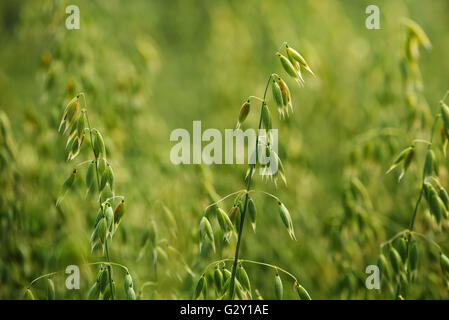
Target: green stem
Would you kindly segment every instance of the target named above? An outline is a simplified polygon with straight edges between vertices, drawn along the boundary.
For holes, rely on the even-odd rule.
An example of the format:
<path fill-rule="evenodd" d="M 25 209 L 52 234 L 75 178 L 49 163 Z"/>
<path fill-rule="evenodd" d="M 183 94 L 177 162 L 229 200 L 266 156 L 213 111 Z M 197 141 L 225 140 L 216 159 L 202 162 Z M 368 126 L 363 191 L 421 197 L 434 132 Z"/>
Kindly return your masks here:
<path fill-rule="evenodd" d="M 416 236 L 417 236 L 426 241 L 430 244 L 434 246 L 438 249 L 439 252 L 442 252 L 442 250 L 440 246 L 434 241 L 430 239 L 429 239 L 424 235 L 415 231 L 412 231 L 411 233 Z"/>
<path fill-rule="evenodd" d="M 254 169 L 255 169 L 256 163 L 252 164 L 250 164 L 250 168 L 245 196 L 244 205 L 240 225 L 236 247 L 234 260 L 231 277 L 230 288 L 230 292 L 229 299 L 233 300 L 234 288 L 236 272 L 240 246 L 242 235 L 247 206 L 249 195 L 248 190 L 250 190 L 251 182 Z M 261 128 L 263 112 L 262 113 L 263 108 L 266 103 L 265 99 L 266 99 L 267 90 L 271 80 L 272 74 L 268 78 L 268 79 L 264 93 L 261 109 L 258 128 L 256 139 L 255 151 L 256 153 L 256 162 L 258 158 L 257 156 L 258 152 L 259 133 Z"/>
<path fill-rule="evenodd" d="M 129 273 L 129 269 L 125 266 L 118 263 L 107 261 L 100 261 L 98 262 L 88 263 L 85 265 L 94 265 L 103 264 L 110 267 L 111 266 L 116 266 L 122 268 L 127 273 Z"/>
<path fill-rule="evenodd" d="M 258 190 L 250 190 L 249 193 L 253 192 L 257 193 L 261 193 L 266 195 L 272 198 L 278 202 L 281 202 L 279 198 L 272 194 L 264 191 Z"/>
<path fill-rule="evenodd" d="M 441 102 L 445 102 L 444 101 L 449 94 L 449 89 L 445 94 L 441 100 Z"/>
<path fill-rule="evenodd" d="M 406 253 L 407 251 L 406 259 L 407 259 L 409 252 L 411 239 L 413 231 L 416 218 L 419 205 L 422 199 L 422 198 L 424 191 L 424 178 L 423 178 L 418 198 L 415 205 L 412 217 L 410 222 L 408 235 L 407 248 Z M 432 144 L 435 129 L 437 124 L 440 117 L 440 116 L 439 112 L 435 117 L 431 128 L 430 137 L 430 142 L 423 140 L 431 146 Z M 397 288 L 396 293 L 396 299 L 398 299 L 400 294 L 401 283 L 401 279 L 399 279 Z M 406 268 L 406 272 L 407 274 L 407 270 Z"/>
<path fill-rule="evenodd" d="M 397 238 L 406 232 L 410 230 L 403 230 L 401 231 L 394 236 L 388 240 L 382 243 L 381 243 L 380 247 L 382 248 L 386 245 L 391 243 Z"/>
<path fill-rule="evenodd" d="M 435 117 L 435 118 L 432 125 L 431 134 L 430 141 L 432 144 L 435 129 L 439 118 L 440 118 L 441 114 L 439 112 Z"/>
<path fill-rule="evenodd" d="M 98 261 L 100 262 L 95 262 L 83 264 L 82 266 L 87 266 L 103 264 L 107 266 L 116 266 L 121 268 L 127 272 L 128 273 L 129 273 L 129 269 L 125 266 L 118 263 L 107 261 Z M 61 271 L 57 271 L 45 274 L 38 277 L 32 280 L 29 285 L 28 288 L 30 288 L 34 283 L 43 278 L 49 277 L 60 273 L 64 273 L 66 271 L 64 270 L 59 270 Z"/>
<path fill-rule="evenodd" d="M 412 142 L 413 144 L 417 143 L 421 143 L 429 145 L 432 145 L 432 143 L 426 140 L 420 139 L 416 139 Z"/>
<path fill-rule="evenodd" d="M 95 158 L 95 166 L 96 174 L 97 186 L 99 194 L 99 203 L 101 209 L 102 200 L 101 197 L 100 184 L 98 168 L 98 157 L 94 149 L 93 144 L 92 130 L 88 116 L 88 113 L 86 109 L 85 111 L 87 124 L 88 124 L 89 132 L 90 136 L 91 148 Z M 110 265 L 107 266 L 109 282 L 112 300 L 114 300 L 114 295 L 112 283 L 112 274 Z M 105 244 L 106 258 L 108 262 L 110 262 L 108 246 L 108 240 L 106 236 L 105 240 Z M 84 93 L 82 93 L 84 100 L 85 105 L 87 110 L 86 98 L 85 100 L 85 98 Z"/>
<path fill-rule="evenodd" d="M 49 277 L 57 274 L 63 271 L 57 271 L 55 272 L 54 272 L 42 275 L 38 277 L 31 281 L 28 287 L 28 288 L 32 288 L 30 287 L 37 281 L 43 278 Z"/>
<path fill-rule="evenodd" d="M 111 297 L 113 301 L 114 299 L 114 294 L 112 284 L 112 277 L 111 266 L 108 264 L 107 266 L 109 282 L 110 287 L 111 291 Z M 106 256 L 107 261 L 110 262 L 108 246 L 108 241 L 106 236 L 105 242 L 105 246 Z"/>
<path fill-rule="evenodd" d="M 226 196 L 213 203 L 206 207 L 205 211 L 209 208 L 215 205 L 216 205 L 221 202 L 232 196 L 240 193 L 246 191 L 243 189 L 241 190 L 239 190 L 230 194 L 229 194 Z"/>
<path fill-rule="evenodd" d="M 271 268 L 282 272 L 290 277 L 295 281 L 299 282 L 295 276 L 286 270 L 274 265 L 257 261 L 244 259 L 239 259 L 238 262 L 255 264 Z M 226 258 L 214 262 L 210 264 L 206 267 L 205 271 L 211 267 L 212 265 L 216 265 L 221 263 L 223 262 L 227 262 L 234 261 L 234 259 L 232 258 Z"/>

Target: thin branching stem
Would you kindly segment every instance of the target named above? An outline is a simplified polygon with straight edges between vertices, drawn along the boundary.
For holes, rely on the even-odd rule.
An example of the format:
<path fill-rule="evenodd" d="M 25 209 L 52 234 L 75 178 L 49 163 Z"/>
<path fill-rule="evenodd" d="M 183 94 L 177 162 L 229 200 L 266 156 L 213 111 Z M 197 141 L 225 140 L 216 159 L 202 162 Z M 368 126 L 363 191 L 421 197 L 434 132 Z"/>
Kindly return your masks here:
<path fill-rule="evenodd" d="M 57 274 L 62 272 L 64 271 L 55 271 L 57 272 L 53 272 L 46 274 L 40 276 L 31 281 L 28 287 L 29 288 L 31 288 L 32 285 L 39 280 L 43 278 L 46 278 Z"/>
<path fill-rule="evenodd" d="M 419 143 L 427 144 L 428 145 L 432 145 L 432 142 L 422 139 L 415 139 L 411 142 L 414 144 Z"/>
<path fill-rule="evenodd" d="M 229 194 L 226 196 L 213 203 L 208 206 L 207 206 L 205 210 L 206 210 L 211 207 L 218 204 L 219 203 L 234 195 L 238 194 L 245 191 L 246 190 L 242 189 L 240 190 L 239 190 L 230 194 Z"/>
<path fill-rule="evenodd" d="M 284 41 L 279 48 L 278 51 L 281 51 L 283 46 L 284 46 L 288 43 Z"/>
<path fill-rule="evenodd" d="M 398 129 L 393 127 L 385 127 L 387 128 L 376 129 L 372 129 L 364 133 L 357 136 L 356 138 L 358 142 L 359 143 L 365 141 L 370 140 L 374 138 L 388 136 L 398 136 L 402 132 Z"/>
<path fill-rule="evenodd" d="M 90 140 L 91 148 L 95 158 L 95 166 L 97 185 L 98 190 L 99 194 L 99 203 L 101 209 L 102 200 L 101 197 L 100 184 L 98 166 L 98 156 L 95 151 L 93 145 L 93 141 L 92 130 L 88 116 L 88 113 L 86 109 L 86 120 L 88 125 L 90 137 Z M 114 295 L 112 283 L 112 274 L 110 265 L 107 266 L 109 282 L 111 293 L 111 297 L 113 301 L 114 299 Z M 105 244 L 106 258 L 108 262 L 110 261 L 108 244 L 108 240 L 106 236 L 105 240 Z M 85 107 L 87 110 L 87 106 L 86 99 L 84 93 L 79 94 L 82 95 L 84 100 Z"/>
<path fill-rule="evenodd" d="M 438 113 L 433 122 L 431 131 L 430 142 L 432 143 L 435 130 L 438 120 L 441 116 L 441 115 L 442 114 Z"/>
<path fill-rule="evenodd" d="M 114 196 L 106 199 L 106 201 L 105 199 L 103 203 L 106 203 L 117 198 L 123 199 L 126 197 L 119 195 Z"/>
<path fill-rule="evenodd" d="M 148 282 L 144 282 L 141 286 L 139 292 L 142 293 L 145 288 L 147 287 L 154 286 L 152 287 L 157 286 L 157 283 L 152 281 L 146 281 Z"/>
<path fill-rule="evenodd" d="M 406 251 L 406 257 L 408 257 L 410 248 L 410 244 L 415 222 L 418 210 L 424 191 L 424 186 L 425 178 L 423 177 L 421 184 L 420 191 L 414 208 L 412 217 L 409 225 L 408 234 L 408 240 L 406 246 L 407 250 Z M 438 122 L 439 117 L 440 119 L 440 115 L 439 113 L 435 116 L 431 129 L 430 136 L 430 140 L 429 147 L 431 147 L 435 129 Z M 396 292 L 396 299 L 399 299 L 401 284 L 401 279 L 399 279 Z M 408 271 L 407 269 L 406 272 Z"/>
<path fill-rule="evenodd" d="M 249 193 L 253 192 L 256 193 L 261 193 L 266 195 L 274 199 L 278 202 L 281 202 L 279 198 L 272 194 L 271 193 L 260 190 L 250 190 Z"/>
<path fill-rule="evenodd" d="M 106 261 L 100 261 L 98 262 L 93 262 L 84 264 L 81 266 L 89 266 L 103 264 L 107 266 L 115 266 L 125 270 L 126 273 L 130 273 L 127 267 L 118 263 L 114 262 Z M 65 273 L 65 270 L 61 270 L 42 275 L 32 280 L 28 286 L 29 289 L 35 282 L 36 282 L 41 279 L 53 276 L 61 273 Z"/>
<path fill-rule="evenodd" d="M 83 166 L 87 164 L 92 162 L 92 160 L 88 160 L 84 161 L 80 163 L 79 163 L 74 167 L 78 168 Z"/>
<path fill-rule="evenodd" d="M 245 194 L 245 198 L 238 235 L 233 266 L 232 271 L 230 285 L 230 292 L 229 299 L 232 299 L 234 292 L 234 288 L 236 272 L 240 246 L 244 224 L 249 194 L 247 191 Z M 266 103 L 266 96 L 267 92 L 272 76 L 270 75 L 267 82 L 263 97 L 263 101 L 261 107 L 260 115 L 255 147 L 256 157 L 256 162 L 258 158 L 257 156 L 258 152 L 259 133 L 261 128 L 262 123 L 263 111 L 262 113 L 263 108 Z M 250 164 L 250 170 L 249 170 L 247 186 L 246 190 L 250 190 L 251 182 L 253 174 L 256 164 Z"/>
<path fill-rule="evenodd" d="M 426 241 L 437 248 L 440 253 L 442 250 L 440 246 L 434 241 L 430 239 L 424 235 L 418 232 L 414 231 L 410 232 L 415 236 L 417 236 Z"/>
<path fill-rule="evenodd" d="M 263 99 L 256 96 L 249 96 L 248 99 L 255 99 L 261 102 L 265 102 L 264 101 Z"/>
<path fill-rule="evenodd" d="M 441 102 L 444 102 L 446 98 L 449 94 L 449 89 L 445 94 L 441 100 Z"/>
<path fill-rule="evenodd" d="M 238 262 L 245 263 L 247 263 L 259 265 L 271 268 L 282 272 L 287 275 L 294 280 L 298 282 L 298 279 L 291 273 L 287 271 L 286 270 L 274 265 L 262 262 L 251 260 L 243 259 L 239 259 Z M 225 258 L 211 263 L 207 266 L 206 267 L 204 273 L 211 267 L 215 265 L 220 265 L 218 264 L 234 261 L 234 259 L 232 258 Z"/>
<path fill-rule="evenodd" d="M 399 232 L 398 233 L 388 240 L 382 243 L 381 243 L 380 247 L 382 248 L 386 245 L 390 244 L 396 239 L 402 235 L 406 232 L 409 232 L 409 230 L 403 230 Z"/>

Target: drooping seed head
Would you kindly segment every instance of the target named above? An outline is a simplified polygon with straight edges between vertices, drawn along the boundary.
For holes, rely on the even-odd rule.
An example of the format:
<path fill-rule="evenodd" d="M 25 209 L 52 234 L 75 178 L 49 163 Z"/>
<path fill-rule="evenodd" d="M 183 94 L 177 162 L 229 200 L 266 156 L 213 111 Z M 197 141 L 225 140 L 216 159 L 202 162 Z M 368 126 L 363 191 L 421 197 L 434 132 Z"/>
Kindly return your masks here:
<path fill-rule="evenodd" d="M 89 190 L 93 189 L 95 185 L 95 178 L 96 180 L 95 172 L 96 168 L 95 163 L 95 161 L 92 161 L 89 165 L 87 170 L 86 173 L 86 185 L 88 189 Z"/>
<path fill-rule="evenodd" d="M 403 263 L 400 255 L 397 250 L 393 247 L 391 245 L 389 252 L 391 265 L 393 266 L 393 271 L 394 269 L 395 273 L 399 273 L 401 270 L 403 266 Z"/>
<path fill-rule="evenodd" d="M 27 288 L 25 291 L 23 296 L 23 300 L 35 300 L 35 298 L 31 290 L 29 289 L 31 288 Z"/>
<path fill-rule="evenodd" d="M 98 300 L 100 295 L 99 283 L 96 281 L 93 285 L 89 290 L 87 297 L 88 300 Z"/>
<path fill-rule="evenodd" d="M 133 281 L 131 276 L 129 272 L 125 275 L 124 280 L 124 289 L 126 293 L 130 288 L 133 288 Z"/>
<path fill-rule="evenodd" d="M 158 243 L 158 231 L 156 223 L 153 219 L 151 220 L 150 220 L 148 228 L 149 233 L 149 237 L 152 244 L 156 247 Z"/>
<path fill-rule="evenodd" d="M 108 284 L 108 273 L 107 268 L 101 268 L 97 276 L 97 280 L 99 287 L 100 292 L 103 294 Z"/>
<path fill-rule="evenodd" d="M 296 240 L 295 234 L 294 232 L 293 225 L 290 214 L 288 210 L 283 203 L 279 202 L 278 205 L 278 211 L 283 222 L 288 231 L 289 234 L 292 239 Z"/>
<path fill-rule="evenodd" d="M 449 107 L 442 101 L 440 101 L 440 111 L 443 122 L 444 128 L 444 132 L 447 140 L 448 137 L 449 139 Z"/>
<path fill-rule="evenodd" d="M 217 219 L 219 223 L 220 227 L 224 233 L 226 233 L 232 231 L 234 228 L 232 222 L 229 218 L 227 214 L 223 209 L 219 208 L 216 211 L 217 215 Z"/>
<path fill-rule="evenodd" d="M 250 100 L 248 99 L 242 106 L 240 110 L 239 117 L 237 125 L 237 128 L 240 128 L 241 124 L 245 121 L 250 111 Z"/>
<path fill-rule="evenodd" d="M 64 125 L 65 125 L 64 134 L 70 126 L 71 126 L 72 122 L 75 117 L 76 116 L 79 105 L 79 101 L 78 97 L 74 97 L 66 106 L 64 110 L 60 124 L 58 129 L 59 133 Z"/>
<path fill-rule="evenodd" d="M 276 103 L 279 107 L 282 107 L 284 103 L 283 102 L 282 94 L 281 89 L 278 83 L 278 81 L 277 79 L 273 79 L 272 82 L 272 91 L 273 97 Z"/>
<path fill-rule="evenodd" d="M 112 208 L 109 203 L 106 205 L 105 214 L 107 231 L 112 232 L 112 230 L 114 223 L 114 213 Z"/>
<path fill-rule="evenodd" d="M 63 189 L 66 190 L 67 190 L 72 187 L 73 184 L 75 180 L 77 172 L 77 169 L 74 169 L 69 177 L 64 181 L 63 185 Z"/>
<path fill-rule="evenodd" d="M 292 77 L 296 79 L 298 78 L 298 74 L 297 71 L 293 65 L 288 58 L 287 58 L 280 53 L 279 52 L 275 54 L 279 57 L 282 66 L 287 73 L 288 74 Z"/>
<path fill-rule="evenodd" d="M 267 105 L 264 103 L 262 107 L 262 121 L 265 128 L 268 131 L 272 129 L 272 119 L 271 114 Z"/>
<path fill-rule="evenodd" d="M 294 286 L 295 289 L 301 301 L 302 300 L 312 300 L 309 294 L 305 288 L 300 285 L 297 281 L 295 281 Z"/>
<path fill-rule="evenodd" d="M 449 259 L 446 255 L 441 252 L 440 253 L 440 266 L 443 273 L 443 274 L 448 281 L 449 279 Z"/>
<path fill-rule="evenodd" d="M 277 300 L 282 300 L 283 296 L 283 286 L 282 281 L 278 273 L 276 272 L 275 278 L 274 285 L 275 296 Z"/>
<path fill-rule="evenodd" d="M 417 244 L 416 241 L 413 241 L 410 246 L 409 254 L 409 258 L 408 260 L 410 269 L 412 272 L 416 271 L 418 267 L 419 257 L 419 249 Z"/>
<path fill-rule="evenodd" d="M 235 289 L 234 292 L 237 296 L 239 300 L 244 300 L 244 297 L 243 288 L 241 284 L 238 280 L 239 279 L 235 279 L 234 288 Z"/>
<path fill-rule="evenodd" d="M 405 148 L 397 157 L 386 173 L 388 174 L 390 172 L 404 161 L 414 149 L 413 145 L 409 147 Z"/>
<path fill-rule="evenodd" d="M 410 19 L 406 18 L 405 17 L 402 21 L 402 22 L 407 28 L 412 36 L 416 38 L 422 46 L 426 48 L 426 49 L 430 49 L 432 46 L 430 41 L 428 37 L 422 28 L 415 22 Z"/>
<path fill-rule="evenodd" d="M 287 84 L 280 78 L 279 77 L 278 84 L 279 85 L 281 92 L 282 102 L 284 107 L 287 106 L 288 103 L 290 99 L 290 93 Z"/>
<path fill-rule="evenodd" d="M 439 223 L 441 222 L 442 215 L 443 217 L 445 214 L 446 209 L 444 203 L 440 198 L 438 195 L 437 191 L 432 187 L 433 188 L 428 188 L 428 200 L 430 212 L 435 218 L 438 224 Z"/>
<path fill-rule="evenodd" d="M 127 300 L 136 300 L 136 295 L 133 287 L 129 287 L 125 292 Z"/>
<path fill-rule="evenodd" d="M 426 155 L 425 162 L 423 170 L 423 179 L 424 179 L 434 173 L 438 174 L 438 171 L 436 163 L 436 159 L 434 151 L 430 148 L 427 149 Z"/>
<path fill-rule="evenodd" d="M 248 203 L 248 210 L 249 216 L 254 233 L 256 230 L 256 224 L 257 212 L 255 204 L 252 198 L 249 198 Z"/>
<path fill-rule="evenodd" d="M 214 274 L 214 282 L 217 293 L 219 293 L 221 294 L 223 287 L 224 282 L 223 278 L 223 274 L 220 269 L 218 265 L 215 267 Z"/>
<path fill-rule="evenodd" d="M 104 292 L 103 296 L 103 300 L 108 300 L 112 299 L 112 296 L 116 297 L 116 285 L 114 280 L 112 280 L 112 291 L 111 289 L 111 285 L 107 285 L 107 286 Z"/>
<path fill-rule="evenodd" d="M 97 159 L 100 155 L 101 153 L 104 157 L 106 155 L 105 148 L 105 146 L 103 138 L 100 132 L 96 129 L 92 129 L 93 133 L 93 143 L 92 141 L 93 146 L 94 154 L 95 152 L 95 156 Z"/>
<path fill-rule="evenodd" d="M 307 70 L 311 75 L 315 76 L 315 75 L 306 61 L 301 54 L 286 44 L 286 48 L 287 56 L 288 56 L 290 60 L 294 60 L 296 61 L 303 66 L 305 70 Z"/>
<path fill-rule="evenodd" d="M 377 261 L 377 266 L 379 267 L 381 279 L 385 278 L 388 279 L 391 277 L 391 270 L 386 258 L 383 254 L 380 254 Z"/>
<path fill-rule="evenodd" d="M 241 224 L 241 210 L 239 204 L 239 203 L 233 206 L 230 216 L 230 218 L 237 232 L 240 232 Z"/>
<path fill-rule="evenodd" d="M 203 216 L 200 223 L 200 231 L 201 233 L 204 238 L 206 237 L 213 242 L 214 240 L 214 236 L 213 232 L 212 227 L 208 219 L 204 216 Z"/>
<path fill-rule="evenodd" d="M 102 244 L 104 244 L 106 240 L 107 227 L 107 223 L 106 218 L 102 218 L 98 224 L 98 237 L 100 240 Z"/>
<path fill-rule="evenodd" d="M 449 209 L 449 195 L 445 188 L 441 188 L 443 187 L 439 188 L 439 196 L 440 198 L 443 202 L 445 206 L 446 210 L 446 213 Z"/>
<path fill-rule="evenodd" d="M 298 62 L 305 67 L 308 66 L 308 65 L 305 60 L 297 51 L 290 47 L 286 43 L 286 50 L 288 57 L 289 57 L 293 60 L 297 61 Z"/>
<path fill-rule="evenodd" d="M 114 188 L 115 176 L 112 168 L 108 163 L 107 165 L 104 173 L 106 180 L 110 187 L 113 192 Z"/>
<path fill-rule="evenodd" d="M 204 273 L 199 280 L 195 289 L 193 300 L 194 300 L 198 299 L 201 294 L 203 294 L 203 297 L 206 298 L 207 287 L 207 283 Z"/>
<path fill-rule="evenodd" d="M 121 201 L 117 206 L 114 211 L 114 223 L 117 227 L 119 225 L 123 216 L 125 212 L 125 200 L 121 200 Z"/>
<path fill-rule="evenodd" d="M 105 158 L 103 157 L 99 159 L 98 160 L 98 170 L 100 175 L 103 175 L 105 171 L 107 164 L 107 162 Z"/>
<path fill-rule="evenodd" d="M 243 287 L 243 289 L 247 291 L 247 292 L 251 292 L 251 288 L 250 281 L 248 275 L 243 267 L 241 263 L 240 263 L 237 269 L 237 271 L 236 275 L 238 280 Z"/>
<path fill-rule="evenodd" d="M 405 239 L 403 238 L 405 237 L 401 237 L 397 240 L 396 249 L 401 257 L 402 261 L 405 261 L 407 256 L 407 244 Z"/>
<path fill-rule="evenodd" d="M 55 298 L 55 289 L 54 282 L 49 278 L 47 278 L 46 285 L 47 300 L 54 300 Z"/>

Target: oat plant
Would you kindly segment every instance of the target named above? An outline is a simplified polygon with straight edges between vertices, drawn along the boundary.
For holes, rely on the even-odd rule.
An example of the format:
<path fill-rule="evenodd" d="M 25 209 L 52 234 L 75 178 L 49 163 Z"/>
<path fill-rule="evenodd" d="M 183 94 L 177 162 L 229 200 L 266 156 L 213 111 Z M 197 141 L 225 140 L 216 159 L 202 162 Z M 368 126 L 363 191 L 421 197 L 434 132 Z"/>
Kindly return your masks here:
<path fill-rule="evenodd" d="M 92 156 L 90 160 L 83 161 L 75 165 L 64 182 L 56 204 L 59 207 L 67 194 L 80 178 L 82 169 L 86 169 L 84 183 L 86 190 L 86 197 L 90 195 L 95 196 L 98 202 L 98 209 L 95 222 L 90 240 L 91 250 L 101 249 L 106 260 L 101 262 L 88 263 L 87 266 L 100 265 L 96 280 L 87 294 L 87 299 L 97 299 L 114 300 L 116 296 L 116 288 L 112 273 L 112 266 L 116 267 L 124 272 L 124 293 L 127 299 L 137 299 L 134 291 L 132 278 L 127 267 L 111 261 L 109 253 L 109 246 L 120 224 L 125 211 L 125 201 L 123 196 L 115 194 L 115 177 L 113 169 L 107 159 L 107 154 L 103 137 L 99 130 L 92 127 L 89 120 L 85 95 L 81 93 L 68 102 L 63 112 L 58 131 L 67 138 L 65 149 L 65 155 L 68 162 L 74 161 L 80 154 L 85 141 L 88 142 Z M 54 272 L 34 279 L 25 293 L 25 298 L 34 298 L 31 287 L 37 280 L 46 279 L 47 285 L 47 299 L 55 299 L 55 291 L 52 277 L 61 272 Z M 84 108 L 80 108 L 80 101 L 83 97 Z"/>
<path fill-rule="evenodd" d="M 403 78 L 405 93 L 405 100 L 409 110 L 408 120 L 410 128 L 419 123 L 422 127 L 431 120 L 431 116 L 430 109 L 423 93 L 423 82 L 421 73 L 418 62 L 419 62 L 419 48 L 422 47 L 429 51 L 432 46 L 428 37 L 422 28 L 415 22 L 407 18 L 403 18 L 402 23 L 405 29 L 405 36 L 404 55 L 401 61 L 401 73 Z"/>
<path fill-rule="evenodd" d="M 418 216 L 420 204 L 425 200 L 430 214 L 437 230 L 441 230 L 442 226 L 449 223 L 449 195 L 441 180 L 438 163 L 446 157 L 447 140 L 449 139 L 449 108 L 445 102 L 449 90 L 440 102 L 440 109 L 434 119 L 429 136 L 429 140 L 416 139 L 397 156 L 387 173 L 400 167 L 399 181 L 403 178 L 412 162 L 416 158 L 417 144 L 422 144 L 426 146 L 425 158 L 422 169 L 422 174 L 418 196 L 411 217 L 409 226 L 381 245 L 381 253 L 378 259 L 378 265 L 381 272 L 381 281 L 395 287 L 395 298 L 400 299 L 406 298 L 407 288 L 418 275 L 418 269 L 420 246 L 419 242 L 423 242 L 434 248 L 438 255 L 444 283 L 449 291 L 449 259 L 441 247 L 429 236 L 415 231 L 415 224 Z M 433 139 L 438 128 L 441 121 L 441 144 L 436 144 Z"/>
<path fill-rule="evenodd" d="M 256 289 L 253 293 L 249 277 L 243 265 L 253 264 L 272 269 L 274 273 L 274 281 L 273 285 L 276 298 L 281 300 L 283 296 L 283 286 L 280 274 L 287 276 L 292 282 L 294 288 L 300 299 L 310 299 L 310 295 L 293 274 L 275 265 L 240 258 L 240 247 L 243 240 L 243 230 L 247 214 L 253 230 L 256 231 L 257 210 L 252 195 L 259 193 L 270 198 L 276 202 L 279 215 L 291 239 L 296 240 L 292 218 L 285 204 L 276 196 L 264 191 L 251 189 L 255 172 L 258 168 L 261 174 L 266 180 L 270 179 L 276 184 L 279 178 L 286 184 L 286 179 L 283 164 L 273 147 L 273 138 L 272 134 L 273 124 L 271 110 L 267 103 L 267 95 L 271 86 L 272 103 L 276 106 L 281 119 L 288 117 L 293 110 L 293 106 L 290 91 L 285 81 L 278 74 L 272 73 L 268 78 L 262 99 L 256 96 L 249 96 L 241 107 L 236 128 L 240 128 L 247 118 L 253 106 L 253 102 L 261 102 L 255 146 L 245 178 L 246 188 L 232 193 L 210 205 L 206 208 L 200 222 L 199 233 L 200 251 L 206 246 L 215 250 L 215 234 L 219 235 L 224 243 L 229 244 L 232 237 L 237 237 L 234 257 L 213 262 L 207 266 L 197 284 L 193 298 L 207 297 L 208 277 L 213 279 L 216 299 L 234 299 L 236 295 L 240 299 L 261 299 L 262 297 Z M 284 43 L 281 47 L 286 53 L 277 52 L 282 68 L 300 87 L 304 87 L 303 69 L 314 76 L 313 72 L 301 54 Z M 228 211 L 223 210 L 225 201 L 233 196 L 234 200 Z M 215 233 L 211 222 L 214 217 L 220 229 Z"/>
<path fill-rule="evenodd" d="M 402 150 L 393 162 L 387 172 L 387 174 L 400 167 L 400 173 L 398 177 L 398 183 L 402 180 L 413 161 L 417 158 L 416 154 L 418 150 L 417 145 L 422 144 L 426 146 L 425 159 L 423 164 L 418 196 L 411 217 L 408 228 L 401 231 L 392 238 L 381 244 L 381 252 L 378 258 L 378 265 L 381 272 L 381 282 L 388 285 L 397 299 L 403 299 L 407 297 L 407 289 L 418 275 L 419 254 L 422 241 L 435 249 L 438 253 L 444 284 L 449 290 L 449 259 L 444 253 L 442 248 L 428 235 L 417 232 L 415 226 L 421 202 L 425 199 L 427 204 L 429 217 L 425 215 L 422 217 L 431 219 L 435 229 L 440 230 L 444 224 L 448 223 L 449 198 L 447 187 L 443 186 L 438 163 L 446 157 L 447 141 L 449 137 L 449 108 L 445 102 L 448 92 L 440 101 L 440 109 L 434 118 L 431 126 L 428 140 L 422 139 L 414 139 L 409 146 Z M 406 101 L 411 111 L 412 120 L 421 120 L 421 127 L 425 129 L 425 124 L 430 122 L 430 109 L 423 95 L 423 84 L 418 64 L 419 52 L 420 47 L 431 49 L 430 40 L 420 26 L 412 20 L 404 19 L 403 23 L 406 29 L 405 56 L 401 64 L 405 83 L 405 91 Z M 436 144 L 434 140 L 435 132 L 441 127 L 441 144 Z"/>

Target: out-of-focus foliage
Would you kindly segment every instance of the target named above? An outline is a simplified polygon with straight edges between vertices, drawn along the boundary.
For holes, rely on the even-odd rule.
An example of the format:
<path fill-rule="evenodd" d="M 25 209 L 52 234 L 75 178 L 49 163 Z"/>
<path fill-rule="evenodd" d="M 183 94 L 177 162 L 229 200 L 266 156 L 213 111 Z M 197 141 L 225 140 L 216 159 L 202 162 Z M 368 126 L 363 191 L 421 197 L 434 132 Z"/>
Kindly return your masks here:
<path fill-rule="evenodd" d="M 170 132 L 177 127 L 192 130 L 192 120 L 202 120 L 202 128 L 233 128 L 242 102 L 249 95 L 262 95 L 267 75 L 280 68 L 274 53 L 284 40 L 303 53 L 317 76 L 300 89 L 291 85 L 295 114 L 283 126 L 275 117 L 273 126 L 280 128 L 280 152 L 289 186 L 279 186 L 275 192 L 290 208 L 297 239 L 295 243 L 287 236 L 278 216 L 276 204 L 262 197 L 258 198 L 258 227 L 255 235 L 247 223 L 241 250 L 241 258 L 273 263 L 295 274 L 313 298 L 343 298 L 368 299 L 391 298 L 395 295 L 386 287 L 379 291 L 365 289 L 365 266 L 376 263 L 381 243 L 408 226 L 419 186 L 423 157 L 418 157 L 401 183 L 397 185 L 397 175 L 384 175 L 394 156 L 415 137 L 426 137 L 431 120 L 424 119 L 419 125 L 410 121 L 412 111 L 407 103 L 400 64 L 404 56 L 405 29 L 400 23 L 401 17 L 408 17 L 419 23 L 434 44 L 430 51 L 421 50 L 419 64 L 423 81 L 423 94 L 433 115 L 438 109 L 438 101 L 448 88 L 449 48 L 448 2 L 443 0 L 430 4 L 420 1 L 379 1 L 381 30 L 365 29 L 365 9 L 372 1 L 135 1 L 76 1 L 81 13 L 81 29 L 68 31 L 65 27 L 65 8 L 74 1 L 0 1 L 0 118 L 7 128 L 0 136 L 0 298 L 21 298 L 30 281 L 43 274 L 63 270 L 72 263 L 81 267 L 81 290 L 66 291 L 64 272 L 54 277 L 57 298 L 85 298 L 98 270 L 86 263 L 102 260 L 102 253 L 90 253 L 89 238 L 97 210 L 95 198 L 84 198 L 83 188 L 74 188 L 58 209 L 55 204 L 62 182 L 73 167 L 65 162 L 62 137 L 56 132 L 63 107 L 76 93 L 85 92 L 88 101 L 90 121 L 102 131 L 115 172 L 118 190 L 127 200 L 126 216 L 111 245 L 111 260 L 125 264 L 132 274 L 136 293 L 147 299 L 190 298 L 206 265 L 220 257 L 232 256 L 236 242 L 204 257 L 199 255 L 197 227 L 204 208 L 217 196 L 241 189 L 247 166 L 241 165 L 173 165 L 170 161 Z M 430 249 L 422 254 L 417 278 L 409 290 L 408 298 L 447 298 L 447 289 L 442 281 L 437 254 Z M 272 270 L 245 265 L 254 288 L 265 298 L 274 298 Z M 417 215 L 416 231 L 430 230 L 424 207 Z M 449 252 L 446 224 L 441 232 L 429 233 Z M 355 197 L 350 186 L 357 180 L 366 188 L 366 197 Z M 45 298 L 45 280 L 33 285 L 35 297 Z M 285 282 L 284 299 L 297 298 L 292 286 Z M 257 177 L 256 188 L 274 192 L 274 185 L 266 184 Z M 442 183 L 447 186 L 447 161 L 440 164 Z M 250 116 L 246 125 L 255 127 L 257 119 Z"/>

